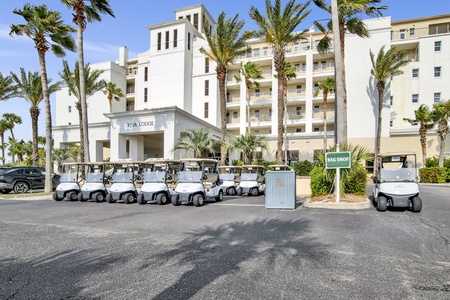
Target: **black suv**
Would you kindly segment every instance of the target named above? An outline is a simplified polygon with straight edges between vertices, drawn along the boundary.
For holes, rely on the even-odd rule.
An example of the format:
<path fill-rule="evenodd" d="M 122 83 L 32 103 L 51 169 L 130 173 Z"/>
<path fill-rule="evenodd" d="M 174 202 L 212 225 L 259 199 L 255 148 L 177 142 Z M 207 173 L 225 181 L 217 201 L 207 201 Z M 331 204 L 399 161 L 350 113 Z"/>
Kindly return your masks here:
<path fill-rule="evenodd" d="M 10 193 L 13 189 L 15 193 L 25 193 L 32 189 L 44 189 L 45 185 L 45 169 L 36 167 L 12 167 L 7 170 L 3 169 L 0 173 L 0 193 Z M 54 190 L 59 183 L 59 175 L 53 175 L 52 181 L 53 183 Z"/>

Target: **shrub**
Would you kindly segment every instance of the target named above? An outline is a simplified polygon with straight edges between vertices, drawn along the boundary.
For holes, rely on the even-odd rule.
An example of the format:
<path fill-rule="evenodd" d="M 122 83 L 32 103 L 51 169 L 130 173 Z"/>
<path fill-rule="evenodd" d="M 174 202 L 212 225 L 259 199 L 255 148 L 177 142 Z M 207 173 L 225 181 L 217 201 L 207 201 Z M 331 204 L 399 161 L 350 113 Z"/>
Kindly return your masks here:
<path fill-rule="evenodd" d="M 354 194 L 359 195 L 364 195 L 366 191 L 367 170 L 362 166 L 357 166 L 359 167 L 350 169 L 348 173 L 344 180 L 344 189 L 346 193 Z"/>
<path fill-rule="evenodd" d="M 447 180 L 448 175 L 446 174 L 448 173 L 446 168 L 434 167 L 430 167 L 428 168 L 422 168 L 419 170 L 420 178 L 421 182 L 426 183 L 445 183 Z"/>
<path fill-rule="evenodd" d="M 306 160 L 302 161 L 300 161 L 296 163 L 295 163 L 293 167 L 296 173 L 296 175 L 301 176 L 309 176 L 309 175 L 311 171 L 314 167 L 314 163 L 310 161 Z"/>
<path fill-rule="evenodd" d="M 311 189 L 311 197 L 322 195 L 326 195 L 332 192 L 333 188 L 333 181 L 330 181 L 328 177 L 327 179 L 326 173 L 323 168 L 319 167 L 314 167 L 311 171 L 310 173 L 311 181 L 310 185 Z"/>
<path fill-rule="evenodd" d="M 438 167 L 438 162 L 439 162 L 437 158 L 438 157 L 430 157 L 432 158 L 427 158 L 426 161 L 426 167 L 429 168 L 434 167 Z"/>
<path fill-rule="evenodd" d="M 269 161 L 262 159 L 254 159 L 252 163 L 252 164 L 257 165 L 261 165 L 265 167 L 265 170 L 267 170 L 270 168 L 267 166 L 271 165 L 275 165 L 278 163 L 275 161 Z"/>

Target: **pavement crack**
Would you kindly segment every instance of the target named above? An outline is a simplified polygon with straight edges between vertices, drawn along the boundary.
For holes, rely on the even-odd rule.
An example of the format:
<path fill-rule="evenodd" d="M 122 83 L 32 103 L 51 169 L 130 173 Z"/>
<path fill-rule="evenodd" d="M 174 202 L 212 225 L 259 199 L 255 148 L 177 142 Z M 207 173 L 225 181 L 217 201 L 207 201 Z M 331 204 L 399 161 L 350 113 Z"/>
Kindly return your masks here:
<path fill-rule="evenodd" d="M 450 240 L 445 237 L 441 232 L 439 229 L 428 223 L 423 218 L 419 218 L 420 221 L 425 225 L 435 230 L 441 238 L 443 240 L 444 240 L 446 246 L 449 246 L 450 244 Z"/>
<path fill-rule="evenodd" d="M 30 282 L 28 279 L 24 284 L 17 289 L 16 290 L 14 293 L 7 298 L 5 299 L 8 300 L 15 298 L 18 293 L 27 286 Z"/>

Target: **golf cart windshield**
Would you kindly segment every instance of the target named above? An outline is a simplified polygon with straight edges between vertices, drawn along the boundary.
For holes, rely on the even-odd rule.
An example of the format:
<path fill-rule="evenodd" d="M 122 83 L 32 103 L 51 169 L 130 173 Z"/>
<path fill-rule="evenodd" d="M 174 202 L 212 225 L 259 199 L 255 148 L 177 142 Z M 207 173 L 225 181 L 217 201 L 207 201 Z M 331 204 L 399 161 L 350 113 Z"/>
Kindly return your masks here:
<path fill-rule="evenodd" d="M 116 182 L 132 182 L 133 180 L 133 173 L 131 172 L 123 172 L 125 171 L 120 169 L 116 171 L 113 176 L 113 181 Z"/>
<path fill-rule="evenodd" d="M 102 182 L 103 178 L 103 173 L 87 173 L 86 176 L 86 182 Z"/>
<path fill-rule="evenodd" d="M 415 156 L 410 156 L 404 155 L 402 156 L 399 155 L 395 156 L 390 156 L 382 157 L 380 164 L 381 164 L 380 177 L 381 182 L 401 182 L 403 181 L 408 182 L 412 182 L 416 181 L 417 176 L 416 172 L 417 172 L 415 164 Z"/>
<path fill-rule="evenodd" d="M 156 171 L 158 172 L 146 172 L 144 175 L 144 181 L 147 182 L 158 182 L 162 183 L 165 182 L 165 177 L 166 173 L 164 172 L 160 172 Z"/>
<path fill-rule="evenodd" d="M 197 182 L 201 183 L 202 181 L 202 172 L 200 171 L 180 171 L 178 177 L 178 182 Z"/>
<path fill-rule="evenodd" d="M 241 181 L 256 181 L 258 176 L 258 174 L 254 173 L 243 173 L 241 176 Z"/>
<path fill-rule="evenodd" d="M 235 175 L 233 174 L 219 174 L 219 178 L 226 181 L 233 181 L 235 177 Z"/>
<path fill-rule="evenodd" d="M 61 182 L 76 182 L 77 180 L 77 173 L 74 173 L 71 172 L 67 173 L 62 173 L 60 179 Z"/>

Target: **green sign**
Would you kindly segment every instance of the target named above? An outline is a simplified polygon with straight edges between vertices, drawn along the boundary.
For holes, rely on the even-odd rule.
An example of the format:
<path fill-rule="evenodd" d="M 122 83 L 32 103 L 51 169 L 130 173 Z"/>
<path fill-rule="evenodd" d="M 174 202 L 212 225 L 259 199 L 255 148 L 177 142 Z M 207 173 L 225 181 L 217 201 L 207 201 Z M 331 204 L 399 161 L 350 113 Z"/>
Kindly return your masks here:
<path fill-rule="evenodd" d="M 349 168 L 351 167 L 351 156 L 350 152 L 329 152 L 331 153 L 326 153 L 326 169 Z"/>

